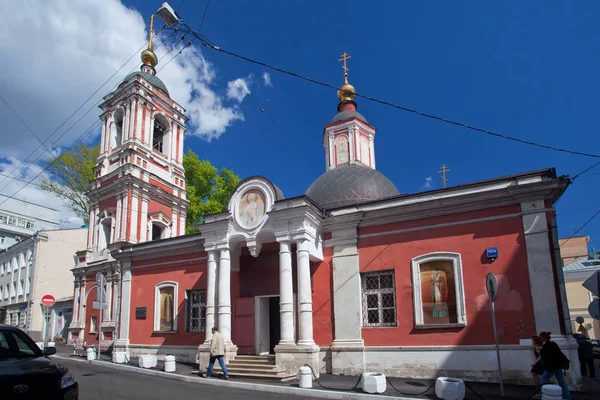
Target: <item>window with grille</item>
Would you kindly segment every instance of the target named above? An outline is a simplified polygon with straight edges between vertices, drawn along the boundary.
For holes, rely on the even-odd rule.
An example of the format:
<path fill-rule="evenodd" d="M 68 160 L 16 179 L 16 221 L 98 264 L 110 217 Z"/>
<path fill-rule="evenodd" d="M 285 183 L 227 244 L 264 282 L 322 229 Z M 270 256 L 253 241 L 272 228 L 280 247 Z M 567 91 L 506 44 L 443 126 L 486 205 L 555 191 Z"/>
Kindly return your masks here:
<path fill-rule="evenodd" d="M 376 271 L 378 272 L 365 273 L 361 274 L 363 305 L 363 326 L 373 327 L 374 326 L 397 326 L 394 275 L 394 271 Z"/>
<path fill-rule="evenodd" d="M 206 299 L 205 290 L 191 290 L 187 292 L 187 332 L 204 332 L 206 329 Z"/>

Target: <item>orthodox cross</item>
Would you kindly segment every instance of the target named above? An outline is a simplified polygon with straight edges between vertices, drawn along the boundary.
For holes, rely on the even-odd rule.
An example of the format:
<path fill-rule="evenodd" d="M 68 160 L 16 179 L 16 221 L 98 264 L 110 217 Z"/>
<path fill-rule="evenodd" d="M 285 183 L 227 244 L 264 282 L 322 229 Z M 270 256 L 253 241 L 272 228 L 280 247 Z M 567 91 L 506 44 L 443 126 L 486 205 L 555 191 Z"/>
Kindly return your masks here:
<path fill-rule="evenodd" d="M 341 58 L 337 61 L 343 61 L 343 65 L 342 68 L 344 69 L 344 73 L 345 83 L 348 83 L 348 79 L 347 81 L 348 75 L 348 70 L 347 66 L 346 61 L 352 57 L 345 52 L 342 54 L 342 58 Z"/>
<path fill-rule="evenodd" d="M 442 165 L 442 168 L 437 172 L 441 173 L 441 177 L 443 181 L 444 188 L 446 188 L 447 183 L 448 179 L 446 177 L 446 173 L 451 171 L 450 170 L 446 168 L 448 167 L 446 165 Z"/>

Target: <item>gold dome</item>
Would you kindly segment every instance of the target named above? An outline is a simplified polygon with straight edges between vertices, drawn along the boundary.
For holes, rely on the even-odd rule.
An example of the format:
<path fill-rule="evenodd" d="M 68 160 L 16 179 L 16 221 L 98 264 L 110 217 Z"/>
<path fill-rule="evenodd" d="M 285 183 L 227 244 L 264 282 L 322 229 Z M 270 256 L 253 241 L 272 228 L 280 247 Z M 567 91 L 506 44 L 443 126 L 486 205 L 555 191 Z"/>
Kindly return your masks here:
<path fill-rule="evenodd" d="M 355 97 L 355 93 L 356 93 L 354 86 L 346 82 L 346 83 L 342 85 L 338 91 L 337 95 L 340 101 L 344 102 L 345 101 L 353 101 Z"/>
<path fill-rule="evenodd" d="M 141 59 L 144 65 L 146 65 L 150 66 L 154 68 L 157 65 L 158 61 L 156 54 L 150 49 L 147 49 L 143 51 L 141 55 Z"/>

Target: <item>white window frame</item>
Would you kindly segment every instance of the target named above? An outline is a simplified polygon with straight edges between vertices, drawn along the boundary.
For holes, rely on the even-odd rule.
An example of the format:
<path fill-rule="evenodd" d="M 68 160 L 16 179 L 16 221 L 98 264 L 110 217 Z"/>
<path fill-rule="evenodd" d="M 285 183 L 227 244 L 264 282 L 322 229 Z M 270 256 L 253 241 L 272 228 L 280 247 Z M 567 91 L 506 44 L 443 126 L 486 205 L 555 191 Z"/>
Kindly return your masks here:
<path fill-rule="evenodd" d="M 387 269 L 383 270 L 361 273 L 361 283 L 362 319 L 363 323 L 362 326 L 367 328 L 374 327 L 398 327 L 398 313 L 395 278 L 395 269 Z M 374 289 L 366 290 L 366 278 L 369 276 L 379 276 L 384 274 L 392 276 L 392 288 L 380 289 Z M 394 300 L 394 322 L 383 323 L 383 313 L 382 294 L 384 293 L 389 293 L 393 294 Z M 378 294 L 378 299 L 379 323 L 369 323 L 368 320 L 367 297 L 370 294 Z"/>
<path fill-rule="evenodd" d="M 450 328 L 455 327 L 465 327 L 467 324 L 467 319 L 465 305 L 464 285 L 462 269 L 462 262 L 460 253 L 446 252 L 432 252 L 412 259 L 413 297 L 413 301 L 415 328 L 420 329 Z M 453 264 L 455 287 L 457 323 L 429 324 L 423 323 L 423 309 L 421 287 L 421 275 L 420 273 L 421 265 L 436 261 L 451 261 Z"/>
<path fill-rule="evenodd" d="M 173 281 L 166 281 L 160 283 L 155 286 L 154 318 L 154 332 L 161 333 L 177 332 L 178 322 L 178 283 Z M 173 286 L 174 290 L 173 317 L 173 325 L 171 331 L 160 331 L 160 289 Z"/>

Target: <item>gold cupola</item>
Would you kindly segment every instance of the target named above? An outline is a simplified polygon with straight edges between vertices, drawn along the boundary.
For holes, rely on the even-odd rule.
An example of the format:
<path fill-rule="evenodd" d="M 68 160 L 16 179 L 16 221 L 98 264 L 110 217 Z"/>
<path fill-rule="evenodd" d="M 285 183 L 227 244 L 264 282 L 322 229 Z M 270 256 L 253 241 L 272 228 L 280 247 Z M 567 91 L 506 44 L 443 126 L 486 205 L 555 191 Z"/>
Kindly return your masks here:
<path fill-rule="evenodd" d="M 158 62 L 158 59 L 152 48 L 154 32 L 153 31 L 153 25 L 154 15 L 152 15 L 150 19 L 150 26 L 149 37 L 148 48 L 141 53 L 141 59 L 143 64 L 142 69 L 144 71 L 150 73 L 154 75 L 155 71 L 154 69 Z"/>
<path fill-rule="evenodd" d="M 342 102 L 350 102 L 354 101 L 356 91 L 353 85 L 348 82 L 348 69 L 346 61 L 352 57 L 345 52 L 344 51 L 341 58 L 337 61 L 343 61 L 344 77 L 345 82 L 339 89 L 337 93 L 338 99 Z"/>

